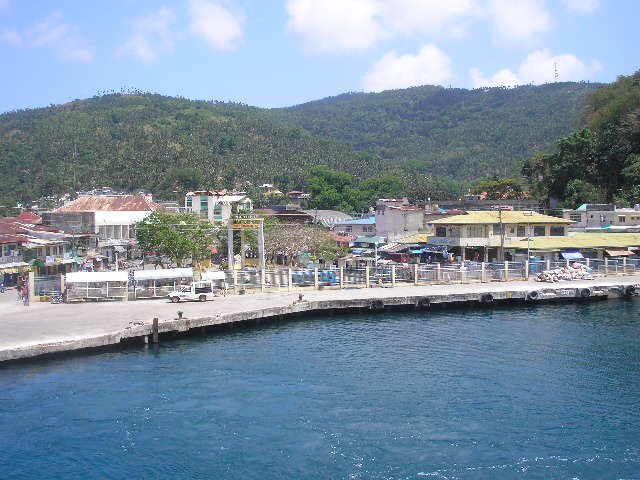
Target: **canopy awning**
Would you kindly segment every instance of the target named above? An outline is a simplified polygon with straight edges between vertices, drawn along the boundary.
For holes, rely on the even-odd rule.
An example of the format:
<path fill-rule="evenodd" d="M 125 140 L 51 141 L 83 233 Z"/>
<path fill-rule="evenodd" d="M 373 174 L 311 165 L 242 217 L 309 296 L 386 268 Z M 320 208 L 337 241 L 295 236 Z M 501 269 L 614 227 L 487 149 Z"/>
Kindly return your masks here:
<path fill-rule="evenodd" d="M 633 255 L 635 253 L 626 249 L 607 249 L 606 248 L 605 253 L 611 257 L 616 257 Z"/>
<path fill-rule="evenodd" d="M 119 282 L 126 283 L 128 280 L 128 271 L 110 271 L 108 272 L 70 272 L 65 275 L 65 279 L 66 283 L 91 283 L 114 282 Z"/>
<path fill-rule="evenodd" d="M 574 250 L 567 250 L 565 251 L 561 251 L 560 254 L 564 260 L 579 260 L 584 259 L 584 257 L 580 251 Z"/>
<path fill-rule="evenodd" d="M 133 271 L 135 281 L 168 279 L 183 278 L 193 278 L 193 268 L 174 268 L 172 269 L 137 270 Z"/>

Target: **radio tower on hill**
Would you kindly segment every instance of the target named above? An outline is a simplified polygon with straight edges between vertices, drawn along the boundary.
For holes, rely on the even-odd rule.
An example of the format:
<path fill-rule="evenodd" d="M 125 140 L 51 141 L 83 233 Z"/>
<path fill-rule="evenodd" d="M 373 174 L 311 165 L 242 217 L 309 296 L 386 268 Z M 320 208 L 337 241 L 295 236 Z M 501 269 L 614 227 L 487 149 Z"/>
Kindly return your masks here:
<path fill-rule="evenodd" d="M 554 78 L 556 83 L 558 82 L 559 78 L 558 70 L 557 66 L 557 62 L 554 62 Z"/>

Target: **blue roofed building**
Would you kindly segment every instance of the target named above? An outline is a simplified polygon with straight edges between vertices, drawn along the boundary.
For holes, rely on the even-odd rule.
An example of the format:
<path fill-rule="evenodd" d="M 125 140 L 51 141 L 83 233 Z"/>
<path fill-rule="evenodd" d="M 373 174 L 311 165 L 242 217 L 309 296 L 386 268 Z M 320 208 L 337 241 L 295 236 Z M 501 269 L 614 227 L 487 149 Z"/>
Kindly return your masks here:
<path fill-rule="evenodd" d="M 333 228 L 337 235 L 354 237 L 363 236 L 372 236 L 376 234 L 376 220 L 375 215 L 360 219 L 353 219 L 336 222 Z"/>

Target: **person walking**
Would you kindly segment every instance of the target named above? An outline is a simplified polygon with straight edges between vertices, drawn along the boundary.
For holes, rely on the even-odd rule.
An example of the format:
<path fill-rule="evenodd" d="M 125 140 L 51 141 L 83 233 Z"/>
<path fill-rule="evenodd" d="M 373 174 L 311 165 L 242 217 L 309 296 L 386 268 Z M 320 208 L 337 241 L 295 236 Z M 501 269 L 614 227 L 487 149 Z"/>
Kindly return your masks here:
<path fill-rule="evenodd" d="M 24 306 L 29 306 L 29 290 L 26 284 L 23 286 L 21 291 L 23 303 Z"/>
<path fill-rule="evenodd" d="M 18 302 L 22 302 L 22 287 L 19 282 L 18 284 L 16 284 L 17 297 L 16 301 Z"/>

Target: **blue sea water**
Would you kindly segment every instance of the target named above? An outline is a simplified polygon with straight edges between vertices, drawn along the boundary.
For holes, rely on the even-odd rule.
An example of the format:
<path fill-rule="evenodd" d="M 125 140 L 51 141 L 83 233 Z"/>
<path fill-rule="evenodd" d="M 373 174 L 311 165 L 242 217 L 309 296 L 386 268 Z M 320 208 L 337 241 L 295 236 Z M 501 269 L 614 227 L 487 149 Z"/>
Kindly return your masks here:
<path fill-rule="evenodd" d="M 540 478 L 595 479 L 640 478 L 640 301 L 610 301 L 527 307 L 317 317 L 164 342 L 157 348 L 137 348 L 0 366 L 0 478 L 107 479 L 449 479 Z"/>

